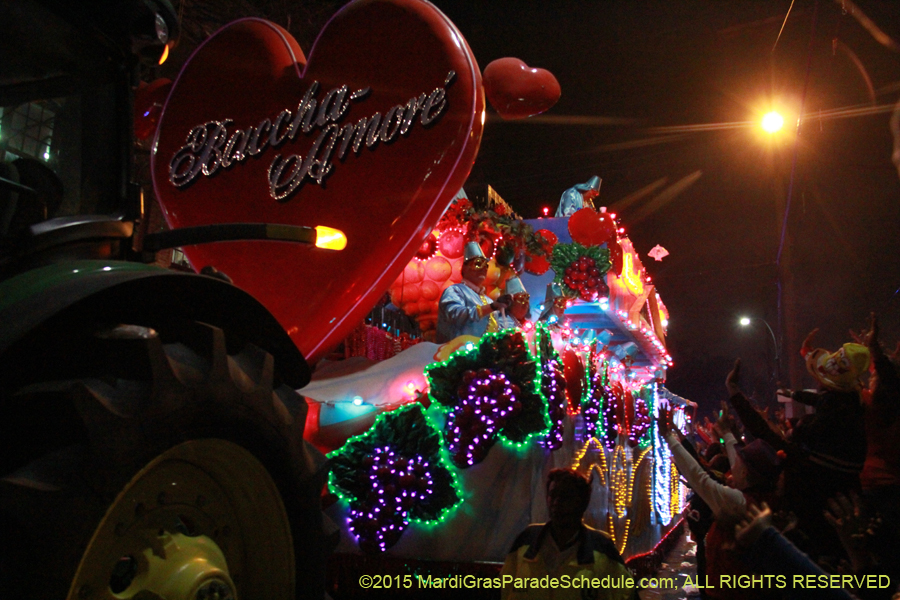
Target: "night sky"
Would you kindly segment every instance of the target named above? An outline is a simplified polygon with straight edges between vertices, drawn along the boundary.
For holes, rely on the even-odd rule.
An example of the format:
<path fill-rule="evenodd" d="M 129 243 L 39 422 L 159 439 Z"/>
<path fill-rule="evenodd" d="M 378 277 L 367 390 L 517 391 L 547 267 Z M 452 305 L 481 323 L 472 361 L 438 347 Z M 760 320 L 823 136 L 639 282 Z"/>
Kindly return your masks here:
<path fill-rule="evenodd" d="M 860 10 L 889 37 L 900 42 L 900 2 L 818 2 L 797 0 L 778 40 L 790 1 L 574 2 L 436 1 L 437 5 L 455 22 L 468 41 L 482 69 L 495 59 L 511 55 L 555 74 L 563 91 L 560 101 L 543 116 L 523 121 L 504 121 L 490 108 L 482 147 L 466 189 L 477 196 L 489 184 L 525 218 L 536 218 L 544 205 L 554 210 L 564 189 L 598 175 L 604 180 L 598 203 L 617 213 L 640 255 L 659 243 L 671 253 L 661 262 L 642 258 L 671 313 L 668 344 L 676 366 L 669 370 L 668 388 L 710 409 L 725 397 L 723 381 L 735 357 L 744 358 L 744 389 L 763 401 L 775 389 L 774 342 L 761 320 L 742 330 L 736 322 L 741 314 L 766 320 L 783 343 L 780 380 L 789 383 L 789 362 L 808 331 L 819 326 L 818 344 L 833 350 L 849 339 L 848 328 L 862 328 L 871 309 L 881 316 L 885 341 L 892 346 L 900 337 L 900 238 L 900 178 L 892 161 L 891 113 L 900 95 L 900 45 L 881 45 L 855 16 Z M 772 105 L 788 117 L 782 134 L 772 139 L 756 123 Z M 790 187 L 790 211 L 781 254 L 782 310 L 778 311 L 777 265 L 785 205 Z M 805 104 L 794 170 L 796 120 L 801 99 Z M 799 382 L 811 388 L 808 375 Z"/>

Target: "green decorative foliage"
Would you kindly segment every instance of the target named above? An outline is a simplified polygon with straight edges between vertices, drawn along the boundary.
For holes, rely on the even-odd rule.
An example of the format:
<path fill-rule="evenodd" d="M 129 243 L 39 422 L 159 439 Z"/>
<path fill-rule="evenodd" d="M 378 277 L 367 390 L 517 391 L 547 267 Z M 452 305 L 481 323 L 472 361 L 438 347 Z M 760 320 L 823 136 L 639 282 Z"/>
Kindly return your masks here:
<path fill-rule="evenodd" d="M 368 476 L 365 465 L 377 448 L 387 447 L 403 459 L 411 460 L 420 457 L 428 462 L 431 482 L 431 492 L 427 497 L 420 499 L 406 513 L 410 522 L 433 523 L 444 519 L 447 513 L 457 506 L 462 500 L 455 472 L 446 459 L 446 453 L 440 433 L 427 416 L 419 403 L 413 403 L 381 415 L 366 433 L 349 439 L 343 446 L 327 455 L 332 462 L 329 484 L 330 490 L 352 505 L 363 503 L 377 490 Z"/>
<path fill-rule="evenodd" d="M 457 351 L 446 361 L 429 365 L 424 369 L 430 385 L 429 395 L 447 415 L 444 435 L 454 463 L 462 469 L 482 461 L 488 450 L 498 439 L 505 444 L 522 448 L 534 437 L 546 437 L 549 427 L 546 400 L 541 392 L 537 366 L 520 331 L 508 330 L 484 335 L 477 344 Z M 470 390 L 478 388 L 487 377 L 501 379 L 514 389 L 514 408 L 508 416 L 498 416 L 497 409 L 488 406 L 495 398 L 475 395 L 475 400 L 468 396 Z M 489 437 L 486 441 L 480 438 L 474 453 L 466 456 L 466 444 L 476 434 Z M 471 407 L 475 407 L 477 414 L 473 417 Z M 485 428 L 481 423 L 488 423 L 490 427 Z M 470 414 L 462 416 L 467 410 Z"/>
<path fill-rule="evenodd" d="M 560 284 L 565 295 L 570 298 L 581 297 L 586 300 L 592 299 L 597 296 L 604 296 L 609 293 L 603 278 L 611 266 L 609 250 L 605 247 L 593 246 L 588 247 L 574 242 L 570 244 L 558 243 L 554 246 L 550 263 L 555 275 L 554 281 Z"/>

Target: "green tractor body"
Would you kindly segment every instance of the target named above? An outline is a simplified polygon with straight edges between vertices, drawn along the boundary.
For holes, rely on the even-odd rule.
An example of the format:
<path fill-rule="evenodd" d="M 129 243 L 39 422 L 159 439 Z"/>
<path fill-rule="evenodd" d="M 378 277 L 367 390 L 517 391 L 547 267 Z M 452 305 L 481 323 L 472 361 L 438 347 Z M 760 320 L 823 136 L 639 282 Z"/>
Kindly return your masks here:
<path fill-rule="evenodd" d="M 221 279 L 159 267 L 146 231 L 145 198 L 137 181 L 132 103 L 142 64 L 156 62 L 177 35 L 178 24 L 168 0 L 78 2 L 21 0 L 0 5 L 0 262 L 0 598 L 322 598 L 326 546 L 319 498 L 325 477 L 325 458 L 302 441 L 307 402 L 294 391 L 308 383 L 310 368 L 276 319 L 252 296 Z"/>

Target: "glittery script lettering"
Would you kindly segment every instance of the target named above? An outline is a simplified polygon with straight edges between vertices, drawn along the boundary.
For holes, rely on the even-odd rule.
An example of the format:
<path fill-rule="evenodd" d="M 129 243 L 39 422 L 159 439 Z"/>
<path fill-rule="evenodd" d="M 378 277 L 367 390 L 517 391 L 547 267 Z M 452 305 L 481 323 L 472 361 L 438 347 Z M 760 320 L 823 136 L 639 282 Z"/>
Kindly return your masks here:
<path fill-rule="evenodd" d="M 169 167 L 169 182 L 180 189 L 197 181 L 200 176 L 209 177 L 262 154 L 269 148 L 289 147 L 300 136 L 315 138 L 305 154 L 283 152 L 275 155 L 268 169 L 268 185 L 271 198 L 284 203 L 308 181 L 321 186 L 335 169 L 335 161 L 344 162 L 350 154 L 357 155 L 364 149 L 374 150 L 380 143 L 389 144 L 409 135 L 416 121 L 424 128 L 434 125 L 447 110 L 448 104 L 446 91 L 456 78 L 455 72 L 450 71 L 442 86 L 390 108 L 383 114 L 378 112 L 350 123 L 342 123 L 354 102 L 362 102 L 371 94 L 371 88 L 362 88 L 351 93 L 347 85 L 332 89 L 319 98 L 319 82 L 312 82 L 294 112 L 285 108 L 273 118 L 265 118 L 256 125 L 243 129 L 233 128 L 234 120 L 212 121 L 195 127 L 188 133 L 185 143 L 172 157 Z"/>

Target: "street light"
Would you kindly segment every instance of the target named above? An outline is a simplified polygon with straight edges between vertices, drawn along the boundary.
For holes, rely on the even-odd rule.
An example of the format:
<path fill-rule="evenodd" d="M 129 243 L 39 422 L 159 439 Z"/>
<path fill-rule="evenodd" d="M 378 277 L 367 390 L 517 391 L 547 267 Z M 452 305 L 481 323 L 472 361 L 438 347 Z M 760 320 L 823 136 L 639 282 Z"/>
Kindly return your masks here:
<path fill-rule="evenodd" d="M 774 333 L 771 327 L 765 319 L 760 318 L 743 316 L 739 319 L 739 323 L 742 327 L 746 327 L 750 325 L 752 321 L 760 321 L 765 325 L 771 336 L 774 345 L 776 366 L 779 358 L 779 347 Z"/>
<path fill-rule="evenodd" d="M 773 342 L 775 355 L 774 358 L 774 365 L 773 380 L 777 389 L 779 384 L 780 370 L 779 346 L 774 333 L 771 327 L 765 319 L 753 317 L 742 316 L 739 320 L 739 324 L 743 327 L 747 327 L 754 321 L 758 321 L 763 323 L 770 334 Z"/>
<path fill-rule="evenodd" d="M 761 124 L 762 128 L 768 133 L 773 134 L 781 129 L 784 124 L 784 119 L 780 114 L 774 111 L 771 111 L 763 116 Z"/>

